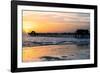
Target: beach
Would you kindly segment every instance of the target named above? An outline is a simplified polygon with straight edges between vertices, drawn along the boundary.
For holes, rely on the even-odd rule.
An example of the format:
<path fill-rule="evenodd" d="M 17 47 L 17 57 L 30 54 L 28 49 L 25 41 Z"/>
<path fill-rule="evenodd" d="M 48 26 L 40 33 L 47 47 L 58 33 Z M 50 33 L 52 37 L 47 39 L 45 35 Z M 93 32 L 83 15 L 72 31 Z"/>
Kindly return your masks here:
<path fill-rule="evenodd" d="M 62 37 L 64 38 L 60 37 L 59 38 L 53 37 L 24 37 L 23 40 L 23 49 L 22 53 L 23 52 L 22 56 L 23 58 L 23 62 L 32 62 L 47 61 L 52 61 L 67 60 L 75 60 L 86 59 L 90 59 L 90 46 L 89 39 L 87 38 L 82 39 L 70 38 Z"/>

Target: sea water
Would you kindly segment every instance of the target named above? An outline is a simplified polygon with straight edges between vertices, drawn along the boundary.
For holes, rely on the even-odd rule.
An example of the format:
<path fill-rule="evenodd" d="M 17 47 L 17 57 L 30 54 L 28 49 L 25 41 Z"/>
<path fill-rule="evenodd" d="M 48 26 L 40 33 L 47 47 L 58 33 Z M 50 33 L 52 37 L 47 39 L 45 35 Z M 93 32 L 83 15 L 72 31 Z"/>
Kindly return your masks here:
<path fill-rule="evenodd" d="M 72 38 L 66 37 L 36 37 L 26 36 L 28 37 L 23 37 L 23 49 L 22 53 L 23 51 L 22 59 L 23 57 L 23 62 L 30 62 L 45 61 L 52 61 L 67 60 L 74 60 L 85 59 L 89 59 L 90 57 L 90 45 L 89 38 L 78 38 L 70 37 Z"/>

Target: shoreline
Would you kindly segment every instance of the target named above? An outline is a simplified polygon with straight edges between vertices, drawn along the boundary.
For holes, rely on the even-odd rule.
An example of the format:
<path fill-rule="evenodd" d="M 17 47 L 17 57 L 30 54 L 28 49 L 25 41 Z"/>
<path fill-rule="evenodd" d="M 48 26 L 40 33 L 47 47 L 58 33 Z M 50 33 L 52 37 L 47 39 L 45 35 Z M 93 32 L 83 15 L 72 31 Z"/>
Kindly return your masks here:
<path fill-rule="evenodd" d="M 72 44 L 79 45 L 89 45 L 91 43 L 88 41 L 76 41 L 78 42 L 74 41 L 69 41 L 71 42 L 65 41 L 61 41 L 63 42 L 56 42 L 58 43 L 50 42 L 25 42 L 27 43 L 24 42 L 23 46 L 26 47 L 32 47 L 41 46 L 54 45 L 74 45 Z"/>

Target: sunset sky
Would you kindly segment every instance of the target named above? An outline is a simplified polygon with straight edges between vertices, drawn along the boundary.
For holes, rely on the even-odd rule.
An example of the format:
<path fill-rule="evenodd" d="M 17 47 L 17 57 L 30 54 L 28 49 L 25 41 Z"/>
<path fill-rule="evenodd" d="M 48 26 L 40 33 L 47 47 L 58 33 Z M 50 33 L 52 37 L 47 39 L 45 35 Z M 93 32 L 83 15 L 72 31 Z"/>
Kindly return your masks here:
<path fill-rule="evenodd" d="M 51 33 L 58 32 L 56 33 L 66 32 L 74 32 L 78 29 L 88 29 L 89 31 L 90 27 L 90 14 L 88 13 L 80 13 L 64 12 L 51 12 L 35 11 L 23 11 L 23 31 L 27 33 L 32 32 L 30 31 L 34 31 L 38 33 Z"/>

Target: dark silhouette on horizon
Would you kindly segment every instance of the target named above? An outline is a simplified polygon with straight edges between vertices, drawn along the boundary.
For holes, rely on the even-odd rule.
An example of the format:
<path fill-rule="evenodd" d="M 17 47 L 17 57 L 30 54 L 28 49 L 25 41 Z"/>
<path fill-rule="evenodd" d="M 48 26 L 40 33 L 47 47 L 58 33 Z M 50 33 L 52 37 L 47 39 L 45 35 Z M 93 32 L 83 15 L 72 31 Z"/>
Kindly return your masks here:
<path fill-rule="evenodd" d="M 73 33 L 68 32 L 60 33 L 37 33 L 34 31 L 33 31 L 29 33 L 27 33 L 31 36 L 35 36 L 48 37 L 69 37 L 82 38 L 89 38 L 90 37 L 90 33 L 89 30 L 83 29 L 79 29 L 77 30 Z"/>
<path fill-rule="evenodd" d="M 79 38 L 89 38 L 90 36 L 90 32 L 88 30 L 82 29 L 78 29 L 75 34 L 76 36 L 74 37 Z"/>

